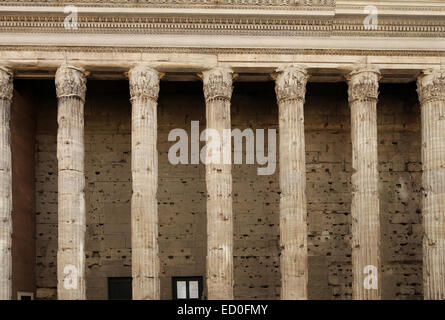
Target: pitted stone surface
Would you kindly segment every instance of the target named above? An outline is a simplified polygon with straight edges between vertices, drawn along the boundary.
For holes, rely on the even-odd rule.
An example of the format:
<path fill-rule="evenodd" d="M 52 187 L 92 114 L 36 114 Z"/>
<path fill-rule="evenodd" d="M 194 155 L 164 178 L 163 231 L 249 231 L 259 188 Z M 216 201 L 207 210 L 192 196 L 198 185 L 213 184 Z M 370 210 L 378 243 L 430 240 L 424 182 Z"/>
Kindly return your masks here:
<path fill-rule="evenodd" d="M 320 84 L 308 83 L 305 108 L 306 172 L 307 180 L 309 299 L 351 299 L 352 272 L 351 267 L 350 228 L 351 176 L 350 117 L 346 84 Z M 87 299 L 107 299 L 106 276 L 131 276 L 130 219 L 131 176 L 130 167 L 130 109 L 128 82 L 124 81 L 114 83 L 89 81 L 85 123 L 86 150 L 87 258 Z M 421 299 L 423 294 L 422 275 L 422 254 L 420 134 L 420 114 L 415 85 L 386 85 L 381 85 L 377 114 L 382 244 L 382 298 L 387 299 Z M 158 192 L 160 262 L 161 266 L 161 299 L 171 299 L 171 276 L 205 276 L 206 228 L 205 165 L 169 165 L 167 155 L 172 143 L 167 141 L 168 132 L 174 128 L 183 128 L 190 133 L 190 120 L 199 120 L 202 131 L 205 127 L 205 107 L 201 83 L 163 82 L 160 87 L 158 114 L 159 185 Z M 232 165 L 234 228 L 234 295 L 236 299 L 278 299 L 280 292 L 279 256 L 279 201 L 278 168 L 272 176 L 257 176 L 256 165 Z M 36 154 L 37 285 L 42 296 L 50 296 L 56 286 L 57 216 L 56 106 L 55 89 L 49 85 L 46 93 L 42 85 L 42 99 L 39 107 Z M 266 83 L 235 83 L 231 107 L 232 128 L 277 128 L 278 116 L 273 81 Z"/>

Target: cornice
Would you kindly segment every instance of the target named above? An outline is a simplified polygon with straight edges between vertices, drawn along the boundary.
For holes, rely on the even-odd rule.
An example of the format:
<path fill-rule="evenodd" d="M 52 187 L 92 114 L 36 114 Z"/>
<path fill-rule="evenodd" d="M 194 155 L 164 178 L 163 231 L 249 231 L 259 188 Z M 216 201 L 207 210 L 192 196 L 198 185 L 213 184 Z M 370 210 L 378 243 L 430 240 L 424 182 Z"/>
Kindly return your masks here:
<path fill-rule="evenodd" d="M 302 8 L 308 9 L 335 8 L 335 0 L 115 0 L 111 1 L 99 0 L 83 0 L 61 1 L 50 0 L 46 1 L 40 1 L 24 0 L 20 1 L 0 0 L 0 6 L 15 6 L 19 5 L 24 7 L 31 6 L 54 7 L 58 6 L 75 5 L 81 7 L 125 7 L 144 8 L 148 7 L 157 8 L 216 8 L 242 9 L 246 8 L 253 9 L 261 9 L 263 8 L 285 10 L 299 10 Z"/>
<path fill-rule="evenodd" d="M 0 6 L 0 33 L 43 33 L 110 34 L 211 34 L 239 35 L 306 36 L 312 37 L 343 36 L 347 37 L 354 36 L 373 37 L 377 36 L 388 37 L 434 37 L 441 38 L 445 37 L 445 2 L 442 6 L 435 6 L 428 9 L 431 14 L 423 15 L 420 7 L 413 11 L 408 10 L 409 6 L 397 8 L 405 13 L 399 15 L 379 13 L 379 22 L 376 30 L 367 30 L 362 22 L 366 16 L 362 11 L 337 13 L 326 7 L 317 11 L 307 11 L 305 6 L 297 6 L 298 10 L 264 10 L 264 6 L 258 5 L 258 10 L 231 10 L 218 8 L 193 10 L 189 11 L 177 9 L 161 10 L 150 8 L 139 10 L 135 7 L 131 10 L 123 11 L 118 8 L 101 8 L 78 10 L 78 28 L 74 30 L 64 28 L 64 20 L 67 15 L 63 13 L 63 7 L 48 10 L 43 7 L 7 7 Z M 112 5 L 118 5 L 120 1 L 114 1 Z"/>
<path fill-rule="evenodd" d="M 197 54 L 201 53 L 206 54 L 280 54 L 303 55 L 338 55 L 342 56 L 346 55 L 357 56 L 407 56 L 430 57 L 445 57 L 445 50 L 409 50 L 403 49 L 373 50 L 366 50 L 342 48 L 334 49 L 315 49 L 293 48 L 219 48 L 197 47 L 159 47 L 155 46 L 151 47 L 137 46 L 120 47 L 86 46 L 69 46 L 27 45 L 0 45 L 0 52 L 5 51 L 21 51 L 44 52 L 58 52 L 62 53 L 67 52 L 80 52 L 111 53 L 115 52 L 120 53 L 193 53 Z"/>
<path fill-rule="evenodd" d="M 189 17 L 172 17 L 166 16 L 144 17 L 85 16 L 79 16 L 78 30 L 68 30 L 63 27 L 64 16 L 48 16 L 36 15 L 32 16 L 4 15 L 0 18 L 0 33 L 12 32 L 41 33 L 73 33 L 124 34 L 128 33 L 135 34 L 155 34 L 178 33 L 209 34 L 279 34 L 286 35 L 315 33 L 319 35 L 329 35 L 332 31 L 332 18 L 319 18 L 315 21 L 314 19 L 302 17 L 297 19 L 274 17 L 264 19 L 256 17 L 247 17 L 239 18 L 227 16 L 213 17 L 209 16 Z"/>
<path fill-rule="evenodd" d="M 195 56 L 202 54 L 223 55 L 247 55 L 251 54 L 278 55 L 314 55 L 311 65 L 319 67 L 318 58 L 334 57 L 341 65 L 343 56 L 370 57 L 414 57 L 426 60 L 418 64 L 414 63 L 406 68 L 416 72 L 426 66 L 445 65 L 445 1 L 400 0 L 376 0 L 372 2 L 380 9 L 377 30 L 366 30 L 362 22 L 366 16 L 362 9 L 371 2 L 362 0 L 339 0 L 335 1 L 311 0 L 298 1 L 292 0 L 124 0 L 102 1 L 83 0 L 77 1 L 17 1 L 0 0 L 0 61 L 15 67 L 27 62 L 21 55 L 31 51 L 36 53 L 23 70 L 32 72 L 33 66 L 43 66 L 50 70 L 55 69 L 50 59 L 58 60 L 66 55 L 79 56 L 88 53 L 118 53 L 107 61 L 106 68 L 116 67 L 116 61 L 133 53 L 147 54 L 181 54 Z M 64 21 L 67 15 L 63 11 L 63 5 L 74 4 L 79 8 L 77 30 L 64 29 Z M 405 67 L 406 63 L 395 58 L 386 64 L 382 62 L 381 67 L 393 70 L 393 65 Z M 244 63 L 249 68 L 262 63 L 254 60 Z M 90 58 L 84 67 L 102 63 Z M 236 56 L 232 62 L 239 66 Z M 53 58 L 47 58 L 46 52 Z"/>

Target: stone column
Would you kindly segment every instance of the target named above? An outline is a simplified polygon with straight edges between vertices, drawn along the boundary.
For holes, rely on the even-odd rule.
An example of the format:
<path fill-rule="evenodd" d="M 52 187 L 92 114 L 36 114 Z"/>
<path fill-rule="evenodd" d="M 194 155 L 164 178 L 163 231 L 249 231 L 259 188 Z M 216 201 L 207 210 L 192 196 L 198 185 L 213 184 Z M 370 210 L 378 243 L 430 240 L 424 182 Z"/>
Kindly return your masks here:
<path fill-rule="evenodd" d="M 423 193 L 423 223 L 424 227 L 423 254 L 424 299 L 430 299 L 445 300 L 445 294 L 445 70 L 425 71 L 419 78 L 417 83 L 419 98 L 421 106 L 422 140 L 422 155 L 423 173 L 422 177 Z"/>
<path fill-rule="evenodd" d="M 85 186 L 84 167 L 84 105 L 86 89 L 86 78 L 84 70 L 70 65 L 62 65 L 56 72 L 55 81 L 58 100 L 58 123 L 57 146 L 58 172 L 58 243 L 57 264 L 58 286 L 58 299 L 65 300 L 80 300 L 86 298 L 85 289 L 85 231 L 86 227 L 85 218 L 85 203 L 84 190 Z"/>
<path fill-rule="evenodd" d="M 300 67 L 292 66 L 277 70 L 275 89 L 279 108 L 279 157 L 280 187 L 281 191 L 280 198 L 280 241 L 281 255 L 280 259 L 281 277 L 281 300 L 297 300 L 307 299 L 308 270 L 307 259 L 307 232 L 306 185 L 304 115 L 304 106 L 307 80 L 308 76 L 306 71 Z"/>
<path fill-rule="evenodd" d="M 160 75 L 157 71 L 147 66 L 140 65 L 131 69 L 128 74 L 129 78 L 132 109 L 132 191 L 133 189 L 131 204 L 132 274 L 133 300 L 149 300 L 160 299 L 160 268 L 158 244 L 158 215 L 157 198 L 158 176 L 157 129 L 157 104 Z"/>
<path fill-rule="evenodd" d="M 207 287 L 208 299 L 221 299 L 228 300 L 233 299 L 233 224 L 232 201 L 232 187 L 231 164 L 224 164 L 223 157 L 223 145 L 222 138 L 224 129 L 231 129 L 230 101 L 232 93 L 232 83 L 233 75 L 232 70 L 220 67 L 202 73 L 206 108 L 207 129 L 218 133 L 220 138 L 211 142 L 211 152 L 207 153 L 206 164 L 207 206 Z M 215 158 L 214 152 L 220 153 Z"/>
<path fill-rule="evenodd" d="M 378 173 L 377 146 L 377 115 L 376 108 L 378 97 L 378 90 L 380 75 L 378 71 L 370 67 L 354 71 L 347 76 L 349 88 L 349 101 L 351 113 L 352 166 L 352 203 L 351 207 L 352 225 L 352 252 L 353 300 L 368 300 L 381 298 L 380 271 L 380 230 L 378 184 L 379 177 Z"/>
<path fill-rule="evenodd" d="M 12 237 L 12 183 L 11 160 L 10 131 L 10 111 L 13 92 L 13 73 L 8 69 L 0 66 L 0 300 L 8 300 L 12 298 L 12 257 L 11 253 Z"/>

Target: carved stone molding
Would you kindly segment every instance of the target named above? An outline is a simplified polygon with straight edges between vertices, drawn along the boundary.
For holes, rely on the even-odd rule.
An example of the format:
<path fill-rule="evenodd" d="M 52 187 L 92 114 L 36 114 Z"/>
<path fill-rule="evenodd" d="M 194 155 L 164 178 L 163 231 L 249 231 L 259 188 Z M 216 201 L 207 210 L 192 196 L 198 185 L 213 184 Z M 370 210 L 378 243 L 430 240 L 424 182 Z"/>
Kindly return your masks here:
<path fill-rule="evenodd" d="M 202 78 L 204 86 L 204 92 L 205 98 L 207 102 L 213 100 L 230 100 L 232 95 L 233 87 L 233 78 L 236 77 L 231 69 L 223 67 L 217 67 L 203 72 L 200 76 Z"/>
<path fill-rule="evenodd" d="M 28 0 L 22 1 L 0 0 L 0 5 L 19 5 L 24 6 L 28 5 L 51 6 L 59 6 L 72 4 L 78 6 L 88 6 L 127 7 L 127 6 L 142 7 L 213 7 L 217 6 L 227 8 L 264 8 L 262 7 L 271 8 L 277 7 L 283 9 L 294 10 L 303 7 L 317 7 L 315 8 L 331 7 L 335 7 L 335 0 L 115 0 L 111 1 L 97 0 L 70 0 L 61 2 L 53 0 L 45 1 L 34 1 Z"/>
<path fill-rule="evenodd" d="M 331 17 L 282 17 L 272 16 L 268 17 L 254 16 L 247 17 L 240 15 L 214 16 L 201 15 L 195 16 L 184 15 L 172 17 L 167 15 L 163 16 L 134 16 L 130 15 L 122 16 L 110 15 L 106 16 L 86 14 L 78 16 L 78 29 L 64 29 L 64 22 L 65 16 L 58 14 L 51 14 L 44 16 L 32 14 L 28 16 L 6 15 L 0 16 L 0 32 L 27 32 L 52 33 L 81 34 L 163 34 L 167 33 L 210 34 L 234 34 L 241 35 L 246 34 L 253 35 L 257 34 L 294 35 L 327 35 L 331 35 L 333 22 Z M 399 30 L 406 35 L 411 31 L 401 26 L 395 31 Z M 437 32 L 437 29 L 427 28 L 422 32 Z M 355 25 L 350 28 L 356 30 Z M 445 33 L 445 24 L 442 29 Z"/>
<path fill-rule="evenodd" d="M 309 77 L 306 70 L 299 66 L 288 66 L 277 70 L 277 74 L 272 76 L 276 78 L 275 89 L 278 102 L 289 100 L 298 100 L 304 103 L 305 99 L 306 88 L 306 84 Z"/>
<path fill-rule="evenodd" d="M 0 99 L 5 100 L 11 100 L 13 95 L 13 74 L 11 70 L 9 68 L 0 66 Z"/>
<path fill-rule="evenodd" d="M 160 88 L 159 85 L 159 80 L 162 78 L 163 74 L 161 74 L 156 70 L 146 65 L 137 65 L 128 72 L 128 76 L 130 85 L 130 95 L 132 100 L 138 98 L 147 98 L 152 100 L 157 101 Z"/>
<path fill-rule="evenodd" d="M 380 13 L 377 28 L 371 30 L 365 27 L 363 10 L 366 4 L 351 7 L 352 13 L 337 12 L 334 0 L 161 0 L 135 1 L 118 0 L 114 2 L 86 0 L 82 1 L 46 2 L 32 2 L 32 6 L 27 7 L 23 2 L 0 1 L 0 32 L 5 33 L 32 33 L 103 34 L 160 34 L 181 32 L 187 34 L 288 35 L 315 36 L 358 36 L 367 37 L 374 36 L 397 37 L 424 37 L 428 38 L 445 36 L 445 22 L 442 18 L 445 5 L 430 5 L 426 1 L 423 6 L 414 6 L 395 4 L 388 7 L 384 6 L 380 10 L 400 11 L 399 16 Z M 67 17 L 62 5 L 73 4 L 80 7 L 77 15 L 78 29 L 64 28 L 64 22 Z M 181 6 L 193 11 L 192 13 L 181 10 Z M 58 8 L 48 8 L 45 12 L 45 7 L 58 5 Z M 422 10 L 428 10 L 428 15 L 422 15 Z M 349 5 L 341 9 L 350 11 Z M 101 7 L 102 11 L 91 7 Z M 9 4 L 10 8 L 3 8 Z"/>
<path fill-rule="evenodd" d="M 16 51 L 21 52 L 30 52 L 36 55 L 40 54 L 44 55 L 48 52 L 67 53 L 114 53 L 172 53 L 176 54 L 180 53 L 199 54 L 256 54 L 279 55 L 331 55 L 335 59 L 340 56 L 348 55 L 353 56 L 393 56 L 416 57 L 441 57 L 445 56 L 445 52 L 438 50 L 427 50 L 423 49 L 409 50 L 398 50 L 394 49 L 380 50 L 356 49 L 324 49 L 320 48 L 316 49 L 294 48 L 250 48 L 212 47 L 175 47 L 167 46 L 163 47 L 157 46 L 153 47 L 133 46 L 112 47 L 79 45 L 75 46 L 49 46 L 27 45 L 8 45 L 0 46 L 0 52 Z M 40 59 L 39 63 L 44 63 L 44 59 Z"/>
<path fill-rule="evenodd" d="M 64 21 L 66 16 L 61 13 L 50 13 L 43 15 L 36 13 L 0 14 L 0 32 L 28 32 L 82 34 L 127 34 L 159 34 L 183 32 L 197 34 L 245 34 L 254 35 L 261 34 L 314 36 L 314 31 L 318 35 L 353 36 L 418 37 L 445 37 L 445 21 L 438 19 L 428 19 L 415 16 L 411 19 L 404 17 L 391 18 L 381 17 L 376 29 L 370 30 L 366 29 L 363 23 L 363 17 L 316 16 L 302 13 L 296 16 L 283 16 L 273 15 L 273 11 L 267 15 L 249 16 L 238 13 L 229 15 L 209 15 L 204 12 L 196 15 L 188 15 L 180 12 L 173 17 L 167 14 L 147 14 L 143 16 L 128 13 L 124 15 L 92 13 L 83 13 L 78 15 L 78 29 L 64 29 Z"/>
<path fill-rule="evenodd" d="M 379 10 L 378 26 L 371 30 L 364 25 L 366 15 L 362 12 L 366 5 L 365 1 L 339 2 L 334 0 L 120 0 L 106 1 L 102 0 L 58 1 L 20 1 L 0 0 L 0 34 L 65 34 L 76 35 L 109 34 L 117 35 L 124 34 L 154 34 L 158 35 L 173 34 L 189 35 L 284 36 L 292 37 L 299 36 L 311 38 L 324 37 L 348 37 L 355 36 L 364 38 L 379 37 L 430 38 L 445 38 L 445 21 L 442 17 L 445 10 L 445 4 L 441 5 L 433 2 L 424 1 L 405 3 L 397 1 L 376 4 Z M 77 6 L 79 10 L 77 16 L 77 29 L 64 28 L 66 16 L 62 7 L 70 4 Z M 108 43 L 112 47 L 118 47 L 118 43 Z"/>
<path fill-rule="evenodd" d="M 69 97 L 76 97 L 85 102 L 86 86 L 86 73 L 84 69 L 73 66 L 71 65 L 65 64 L 58 68 L 55 76 L 56 92 L 58 99 Z"/>
<path fill-rule="evenodd" d="M 445 101 L 445 70 L 430 70 L 425 72 L 418 78 L 417 85 L 417 89 L 421 105 L 427 102 L 441 100 Z"/>
<path fill-rule="evenodd" d="M 350 103 L 354 102 L 358 100 L 362 101 L 371 100 L 377 100 L 379 92 L 379 81 L 381 77 L 380 72 L 376 68 L 370 67 L 364 67 L 366 68 L 361 68 L 352 72 L 346 76 L 348 83 L 348 94 Z"/>

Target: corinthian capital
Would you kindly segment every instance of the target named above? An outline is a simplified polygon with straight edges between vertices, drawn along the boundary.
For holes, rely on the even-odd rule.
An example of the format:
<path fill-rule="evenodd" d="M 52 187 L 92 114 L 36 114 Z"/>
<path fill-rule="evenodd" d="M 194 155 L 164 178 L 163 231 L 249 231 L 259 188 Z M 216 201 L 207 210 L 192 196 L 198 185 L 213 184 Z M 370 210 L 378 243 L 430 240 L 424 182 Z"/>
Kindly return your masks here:
<path fill-rule="evenodd" d="M 157 101 L 160 88 L 159 84 L 160 78 L 163 76 L 158 71 L 146 65 L 137 65 L 128 72 L 128 76 L 130 85 L 130 93 L 131 99 L 142 98 L 147 98 L 152 100 Z"/>
<path fill-rule="evenodd" d="M 215 100 L 230 100 L 232 95 L 233 85 L 232 86 L 234 76 L 232 70 L 228 68 L 222 67 L 217 67 L 203 72 L 201 76 L 203 80 L 204 89 L 204 93 L 206 101 Z"/>
<path fill-rule="evenodd" d="M 84 69 L 70 65 L 65 64 L 58 68 L 55 76 L 56 92 L 58 98 L 75 97 L 83 101 L 85 100 L 86 88 L 86 73 Z"/>
<path fill-rule="evenodd" d="M 370 67 L 359 69 L 352 72 L 346 76 L 348 83 L 349 89 L 348 87 L 349 101 L 350 103 L 354 102 L 358 100 L 362 101 L 373 100 L 377 100 L 379 92 L 379 81 L 381 77 L 380 73 L 377 69 Z"/>
<path fill-rule="evenodd" d="M 11 100 L 13 95 L 13 74 L 11 70 L 5 67 L 0 67 L 0 99 L 5 100 Z"/>
<path fill-rule="evenodd" d="M 445 100 L 445 70 L 430 70 L 425 72 L 417 79 L 417 89 L 420 103 L 423 104 L 427 102 L 441 100 Z"/>
<path fill-rule="evenodd" d="M 289 100 L 296 100 L 304 102 L 305 99 L 306 87 L 308 76 L 306 70 L 298 66 L 287 66 L 289 67 L 280 68 L 276 70 L 277 73 L 275 83 L 275 89 L 278 102 Z"/>

